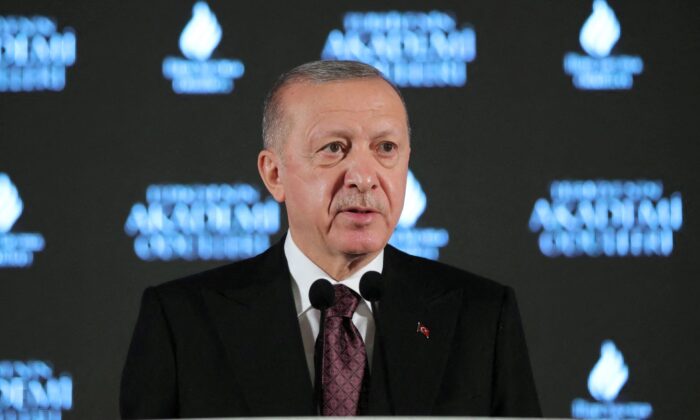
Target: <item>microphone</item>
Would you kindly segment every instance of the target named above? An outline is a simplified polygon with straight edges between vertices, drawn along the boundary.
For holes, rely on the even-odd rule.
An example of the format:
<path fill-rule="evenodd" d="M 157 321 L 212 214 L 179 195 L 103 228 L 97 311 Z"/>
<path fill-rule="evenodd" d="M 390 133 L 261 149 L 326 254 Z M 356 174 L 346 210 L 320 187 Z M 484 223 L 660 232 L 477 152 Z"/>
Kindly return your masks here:
<path fill-rule="evenodd" d="M 325 309 L 331 307 L 335 302 L 335 290 L 330 281 L 322 278 L 314 281 L 309 290 L 309 299 L 313 307 L 321 312 L 319 330 L 314 349 L 314 365 L 315 375 L 314 398 L 314 404 L 320 414 L 321 407 L 322 385 L 322 367 L 325 342 L 324 325 L 325 327 Z"/>
<path fill-rule="evenodd" d="M 359 286 L 362 297 L 371 303 L 373 311 L 375 310 L 375 303 L 381 299 L 383 292 L 383 283 L 381 274 L 375 271 L 367 271 L 361 278 Z"/>
<path fill-rule="evenodd" d="M 330 281 L 323 279 L 317 279 L 311 286 L 309 290 L 309 298 L 312 305 L 315 309 L 322 311 L 333 305 L 335 301 L 335 291 Z"/>
<path fill-rule="evenodd" d="M 359 286 L 362 297 L 366 300 L 370 302 L 375 322 L 375 326 L 376 332 L 374 336 L 378 338 L 375 342 L 375 352 L 378 351 L 381 357 L 383 368 L 384 380 L 387 397 L 389 404 L 390 413 L 395 414 L 388 375 L 387 357 L 383 344 L 383 336 L 384 330 L 380 326 L 379 313 L 377 309 L 377 304 L 383 295 L 384 289 L 384 282 L 380 273 L 375 271 L 367 271 L 361 278 Z M 372 374 L 379 374 L 376 371 Z"/>

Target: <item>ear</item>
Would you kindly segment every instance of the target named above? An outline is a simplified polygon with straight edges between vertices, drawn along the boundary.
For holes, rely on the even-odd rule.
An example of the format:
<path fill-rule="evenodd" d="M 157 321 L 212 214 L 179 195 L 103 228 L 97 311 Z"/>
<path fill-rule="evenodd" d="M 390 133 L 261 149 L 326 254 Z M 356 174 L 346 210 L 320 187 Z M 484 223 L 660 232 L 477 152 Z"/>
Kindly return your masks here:
<path fill-rule="evenodd" d="M 259 173 L 267 189 L 276 201 L 282 203 L 285 199 L 284 186 L 281 180 L 280 174 L 281 170 L 281 159 L 276 153 L 267 149 L 263 149 L 259 154 L 258 159 L 258 167 Z"/>

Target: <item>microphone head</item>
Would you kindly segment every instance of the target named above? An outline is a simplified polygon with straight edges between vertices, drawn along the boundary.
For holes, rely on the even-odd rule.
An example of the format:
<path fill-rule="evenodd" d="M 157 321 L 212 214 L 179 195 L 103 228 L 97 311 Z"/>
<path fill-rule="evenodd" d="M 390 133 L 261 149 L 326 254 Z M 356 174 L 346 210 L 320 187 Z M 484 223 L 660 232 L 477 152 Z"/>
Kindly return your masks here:
<path fill-rule="evenodd" d="M 330 281 L 323 279 L 317 279 L 311 286 L 309 290 L 309 298 L 312 305 L 315 309 L 324 310 L 333 305 L 335 301 L 335 291 Z"/>
<path fill-rule="evenodd" d="M 371 302 L 376 302 L 380 300 L 382 296 L 383 290 L 383 286 L 382 277 L 380 273 L 375 271 L 369 271 L 362 275 L 359 286 L 361 294 L 363 298 Z"/>

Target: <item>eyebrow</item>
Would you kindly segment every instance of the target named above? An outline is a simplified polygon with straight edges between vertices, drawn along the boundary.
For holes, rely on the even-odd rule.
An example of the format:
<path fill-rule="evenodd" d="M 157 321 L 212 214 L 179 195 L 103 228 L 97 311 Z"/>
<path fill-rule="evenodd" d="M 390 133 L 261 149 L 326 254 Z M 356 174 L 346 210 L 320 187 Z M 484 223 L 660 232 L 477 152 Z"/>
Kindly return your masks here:
<path fill-rule="evenodd" d="M 327 137 L 331 137 L 350 138 L 354 135 L 353 130 L 342 128 L 336 127 L 338 128 L 332 128 L 319 130 L 318 132 L 312 133 L 311 138 L 313 140 L 322 139 Z M 399 135 L 400 131 L 394 128 L 385 128 L 380 131 L 372 136 L 370 140 L 375 140 L 379 138 L 390 136 L 395 136 Z"/>
<path fill-rule="evenodd" d="M 377 134 L 372 137 L 372 141 L 373 140 L 383 137 L 397 135 L 400 133 L 397 130 L 392 128 L 388 128 L 381 131 Z"/>
<path fill-rule="evenodd" d="M 345 128 L 331 128 L 329 129 L 323 129 L 316 132 L 312 134 L 311 138 L 314 139 L 322 138 L 331 136 L 336 137 L 348 138 L 353 136 L 353 131 Z"/>

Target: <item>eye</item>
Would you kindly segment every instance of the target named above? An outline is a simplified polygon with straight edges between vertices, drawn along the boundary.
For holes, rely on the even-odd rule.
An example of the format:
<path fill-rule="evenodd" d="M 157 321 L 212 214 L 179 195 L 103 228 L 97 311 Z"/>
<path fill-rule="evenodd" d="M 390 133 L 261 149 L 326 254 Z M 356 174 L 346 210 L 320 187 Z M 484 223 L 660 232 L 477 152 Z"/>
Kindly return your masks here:
<path fill-rule="evenodd" d="M 334 154 L 339 153 L 343 151 L 343 146 L 344 145 L 339 142 L 332 142 L 334 143 L 330 143 L 323 147 L 322 151 L 327 151 Z"/>
<path fill-rule="evenodd" d="M 319 160 L 317 161 L 326 164 L 334 163 L 339 161 L 343 159 L 349 150 L 349 145 L 348 145 L 341 141 L 331 141 L 320 148 L 316 153 L 316 158 Z"/>
<path fill-rule="evenodd" d="M 387 154 L 391 154 L 397 150 L 398 146 L 394 143 L 386 141 L 381 143 L 378 146 L 378 152 L 385 155 Z"/>

